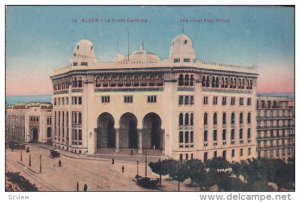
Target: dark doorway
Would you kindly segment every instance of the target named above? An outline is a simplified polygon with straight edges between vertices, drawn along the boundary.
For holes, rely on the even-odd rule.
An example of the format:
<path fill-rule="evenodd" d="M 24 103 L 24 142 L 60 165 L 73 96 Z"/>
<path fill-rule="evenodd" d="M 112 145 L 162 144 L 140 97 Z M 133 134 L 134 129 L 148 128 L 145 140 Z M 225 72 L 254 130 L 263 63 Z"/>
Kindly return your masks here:
<path fill-rule="evenodd" d="M 115 137 L 114 120 L 111 114 L 104 112 L 106 113 L 102 113 L 98 118 L 97 123 L 97 148 L 115 148 Z"/>
<path fill-rule="evenodd" d="M 137 148 L 137 120 L 135 116 L 131 113 L 126 113 L 122 115 L 120 119 L 120 148 Z"/>
<path fill-rule="evenodd" d="M 52 134 L 51 129 L 51 127 L 48 127 L 47 130 L 47 138 L 51 138 Z"/>
<path fill-rule="evenodd" d="M 38 142 L 38 129 L 36 128 L 32 128 L 32 141 L 34 142 Z"/>
<path fill-rule="evenodd" d="M 155 113 L 149 113 L 144 117 L 143 122 L 143 135 L 142 139 L 143 143 L 143 148 L 158 149 L 163 149 L 163 141 L 161 125 L 161 120 L 159 116 Z"/>

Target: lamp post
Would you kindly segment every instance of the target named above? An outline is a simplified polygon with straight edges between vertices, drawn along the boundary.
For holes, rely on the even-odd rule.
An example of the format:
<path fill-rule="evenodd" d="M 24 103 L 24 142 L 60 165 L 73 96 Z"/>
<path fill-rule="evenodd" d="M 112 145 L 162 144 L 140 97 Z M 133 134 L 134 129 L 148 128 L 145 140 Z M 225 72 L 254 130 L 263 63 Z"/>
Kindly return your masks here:
<path fill-rule="evenodd" d="M 145 177 L 147 177 L 147 149 L 146 147 L 145 156 Z"/>
<path fill-rule="evenodd" d="M 40 154 L 40 174 L 42 171 L 42 163 L 41 165 L 42 156 Z"/>
<path fill-rule="evenodd" d="M 29 154 L 29 162 L 28 166 L 31 166 L 31 154 Z"/>
<path fill-rule="evenodd" d="M 137 175 L 139 175 L 139 161 L 137 161 Z"/>

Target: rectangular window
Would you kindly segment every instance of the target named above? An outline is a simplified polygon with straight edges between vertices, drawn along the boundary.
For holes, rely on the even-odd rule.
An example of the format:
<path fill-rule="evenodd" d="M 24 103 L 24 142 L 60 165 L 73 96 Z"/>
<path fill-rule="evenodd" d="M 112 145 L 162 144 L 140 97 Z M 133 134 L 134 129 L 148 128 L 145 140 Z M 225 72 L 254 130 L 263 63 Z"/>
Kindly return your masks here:
<path fill-rule="evenodd" d="M 124 96 L 124 103 L 132 103 L 133 101 L 133 96 Z"/>
<path fill-rule="evenodd" d="M 243 139 L 243 129 L 239 129 L 241 130 L 238 132 L 240 132 L 239 135 L 240 140 Z"/>
<path fill-rule="evenodd" d="M 235 157 L 235 151 L 236 150 L 232 149 L 231 156 L 234 157 Z"/>
<path fill-rule="evenodd" d="M 81 105 L 82 103 L 82 97 L 78 97 L 78 105 Z"/>
<path fill-rule="evenodd" d="M 208 134 L 207 136 L 208 132 L 206 129 L 204 132 L 204 142 L 207 142 L 208 140 Z"/>
<path fill-rule="evenodd" d="M 183 143 L 183 131 L 180 131 L 179 134 L 179 143 Z"/>
<path fill-rule="evenodd" d="M 190 131 L 190 143 L 191 143 L 195 142 L 193 140 L 193 135 L 194 137 L 193 131 Z"/>
<path fill-rule="evenodd" d="M 179 105 L 183 105 L 183 102 L 184 96 L 179 96 Z M 151 96 L 148 96 L 148 104 L 149 102 L 149 97 Z"/>
<path fill-rule="evenodd" d="M 208 96 L 204 96 L 203 99 L 203 103 L 204 105 L 208 105 Z"/>
<path fill-rule="evenodd" d="M 101 99 L 102 103 L 110 103 L 110 96 L 101 96 Z"/>
<path fill-rule="evenodd" d="M 248 156 L 252 155 L 251 154 L 251 148 L 248 148 Z"/>
<path fill-rule="evenodd" d="M 226 129 L 223 129 L 222 136 L 222 140 L 225 141 L 226 139 Z"/>
<path fill-rule="evenodd" d="M 213 141 L 217 141 L 217 130 L 214 130 L 213 133 Z"/>
<path fill-rule="evenodd" d="M 240 101 L 239 105 L 242 105 L 240 106 L 244 105 L 244 99 L 242 97 L 238 100 Z"/>
<path fill-rule="evenodd" d="M 227 104 L 227 97 L 222 97 L 222 104 L 223 106 Z"/>
<path fill-rule="evenodd" d="M 66 97 L 66 105 L 69 105 L 69 99 L 70 98 Z"/>
<path fill-rule="evenodd" d="M 235 97 L 231 97 L 231 105 L 235 105 Z"/>
<path fill-rule="evenodd" d="M 174 63 L 179 63 L 180 61 L 180 59 L 174 59 Z"/>
<path fill-rule="evenodd" d="M 235 138 L 235 130 L 233 129 L 231 129 L 231 140 L 234 140 Z"/>
<path fill-rule="evenodd" d="M 190 96 L 190 104 L 193 105 L 194 103 L 194 96 Z"/>
<path fill-rule="evenodd" d="M 189 143 L 189 132 L 187 130 L 185 133 L 185 143 Z"/>
<path fill-rule="evenodd" d="M 217 158 L 217 151 L 214 151 L 214 158 Z"/>
<path fill-rule="evenodd" d="M 217 105 L 218 103 L 218 97 L 214 96 L 213 99 L 213 105 Z"/>
<path fill-rule="evenodd" d="M 243 156 L 243 149 L 241 147 L 240 152 L 240 156 Z"/>
<path fill-rule="evenodd" d="M 251 105 L 251 98 L 247 98 L 247 104 L 248 106 Z"/>
<path fill-rule="evenodd" d="M 157 101 L 157 97 L 153 95 L 154 96 L 148 96 L 147 98 L 147 102 L 150 103 L 156 103 Z M 179 97 L 179 99 L 180 99 L 180 98 Z"/>

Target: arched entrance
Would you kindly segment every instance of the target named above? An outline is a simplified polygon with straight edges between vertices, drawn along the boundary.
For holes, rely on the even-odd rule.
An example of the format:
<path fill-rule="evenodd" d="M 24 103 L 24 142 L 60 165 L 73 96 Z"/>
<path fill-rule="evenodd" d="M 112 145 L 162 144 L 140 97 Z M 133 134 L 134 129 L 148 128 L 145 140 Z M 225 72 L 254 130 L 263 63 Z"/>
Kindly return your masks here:
<path fill-rule="evenodd" d="M 97 148 L 115 148 L 115 137 L 114 120 L 111 114 L 105 112 L 100 115 L 99 116 L 97 120 Z"/>
<path fill-rule="evenodd" d="M 38 130 L 35 126 L 33 129 L 32 127 L 32 141 L 34 142 L 38 142 Z"/>
<path fill-rule="evenodd" d="M 159 116 L 155 113 L 149 113 L 144 117 L 143 122 L 143 129 L 142 146 L 143 148 L 158 149 L 163 149 L 163 138 L 161 126 L 161 120 Z"/>
<path fill-rule="evenodd" d="M 137 148 L 137 118 L 131 113 L 126 113 L 122 115 L 120 119 L 120 144 L 120 148 Z"/>

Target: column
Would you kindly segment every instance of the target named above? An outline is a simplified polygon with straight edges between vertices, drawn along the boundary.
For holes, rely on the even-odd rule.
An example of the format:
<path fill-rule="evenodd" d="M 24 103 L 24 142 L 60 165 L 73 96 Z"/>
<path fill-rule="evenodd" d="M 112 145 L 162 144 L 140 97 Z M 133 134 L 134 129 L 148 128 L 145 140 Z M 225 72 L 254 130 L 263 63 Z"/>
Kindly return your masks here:
<path fill-rule="evenodd" d="M 115 142 L 116 145 L 115 146 L 115 152 L 119 152 L 119 139 L 120 129 L 115 129 L 116 134 L 115 139 L 116 137 Z"/>
<path fill-rule="evenodd" d="M 138 145 L 138 153 L 142 153 L 142 129 L 138 129 L 138 142 L 139 140 Z"/>

